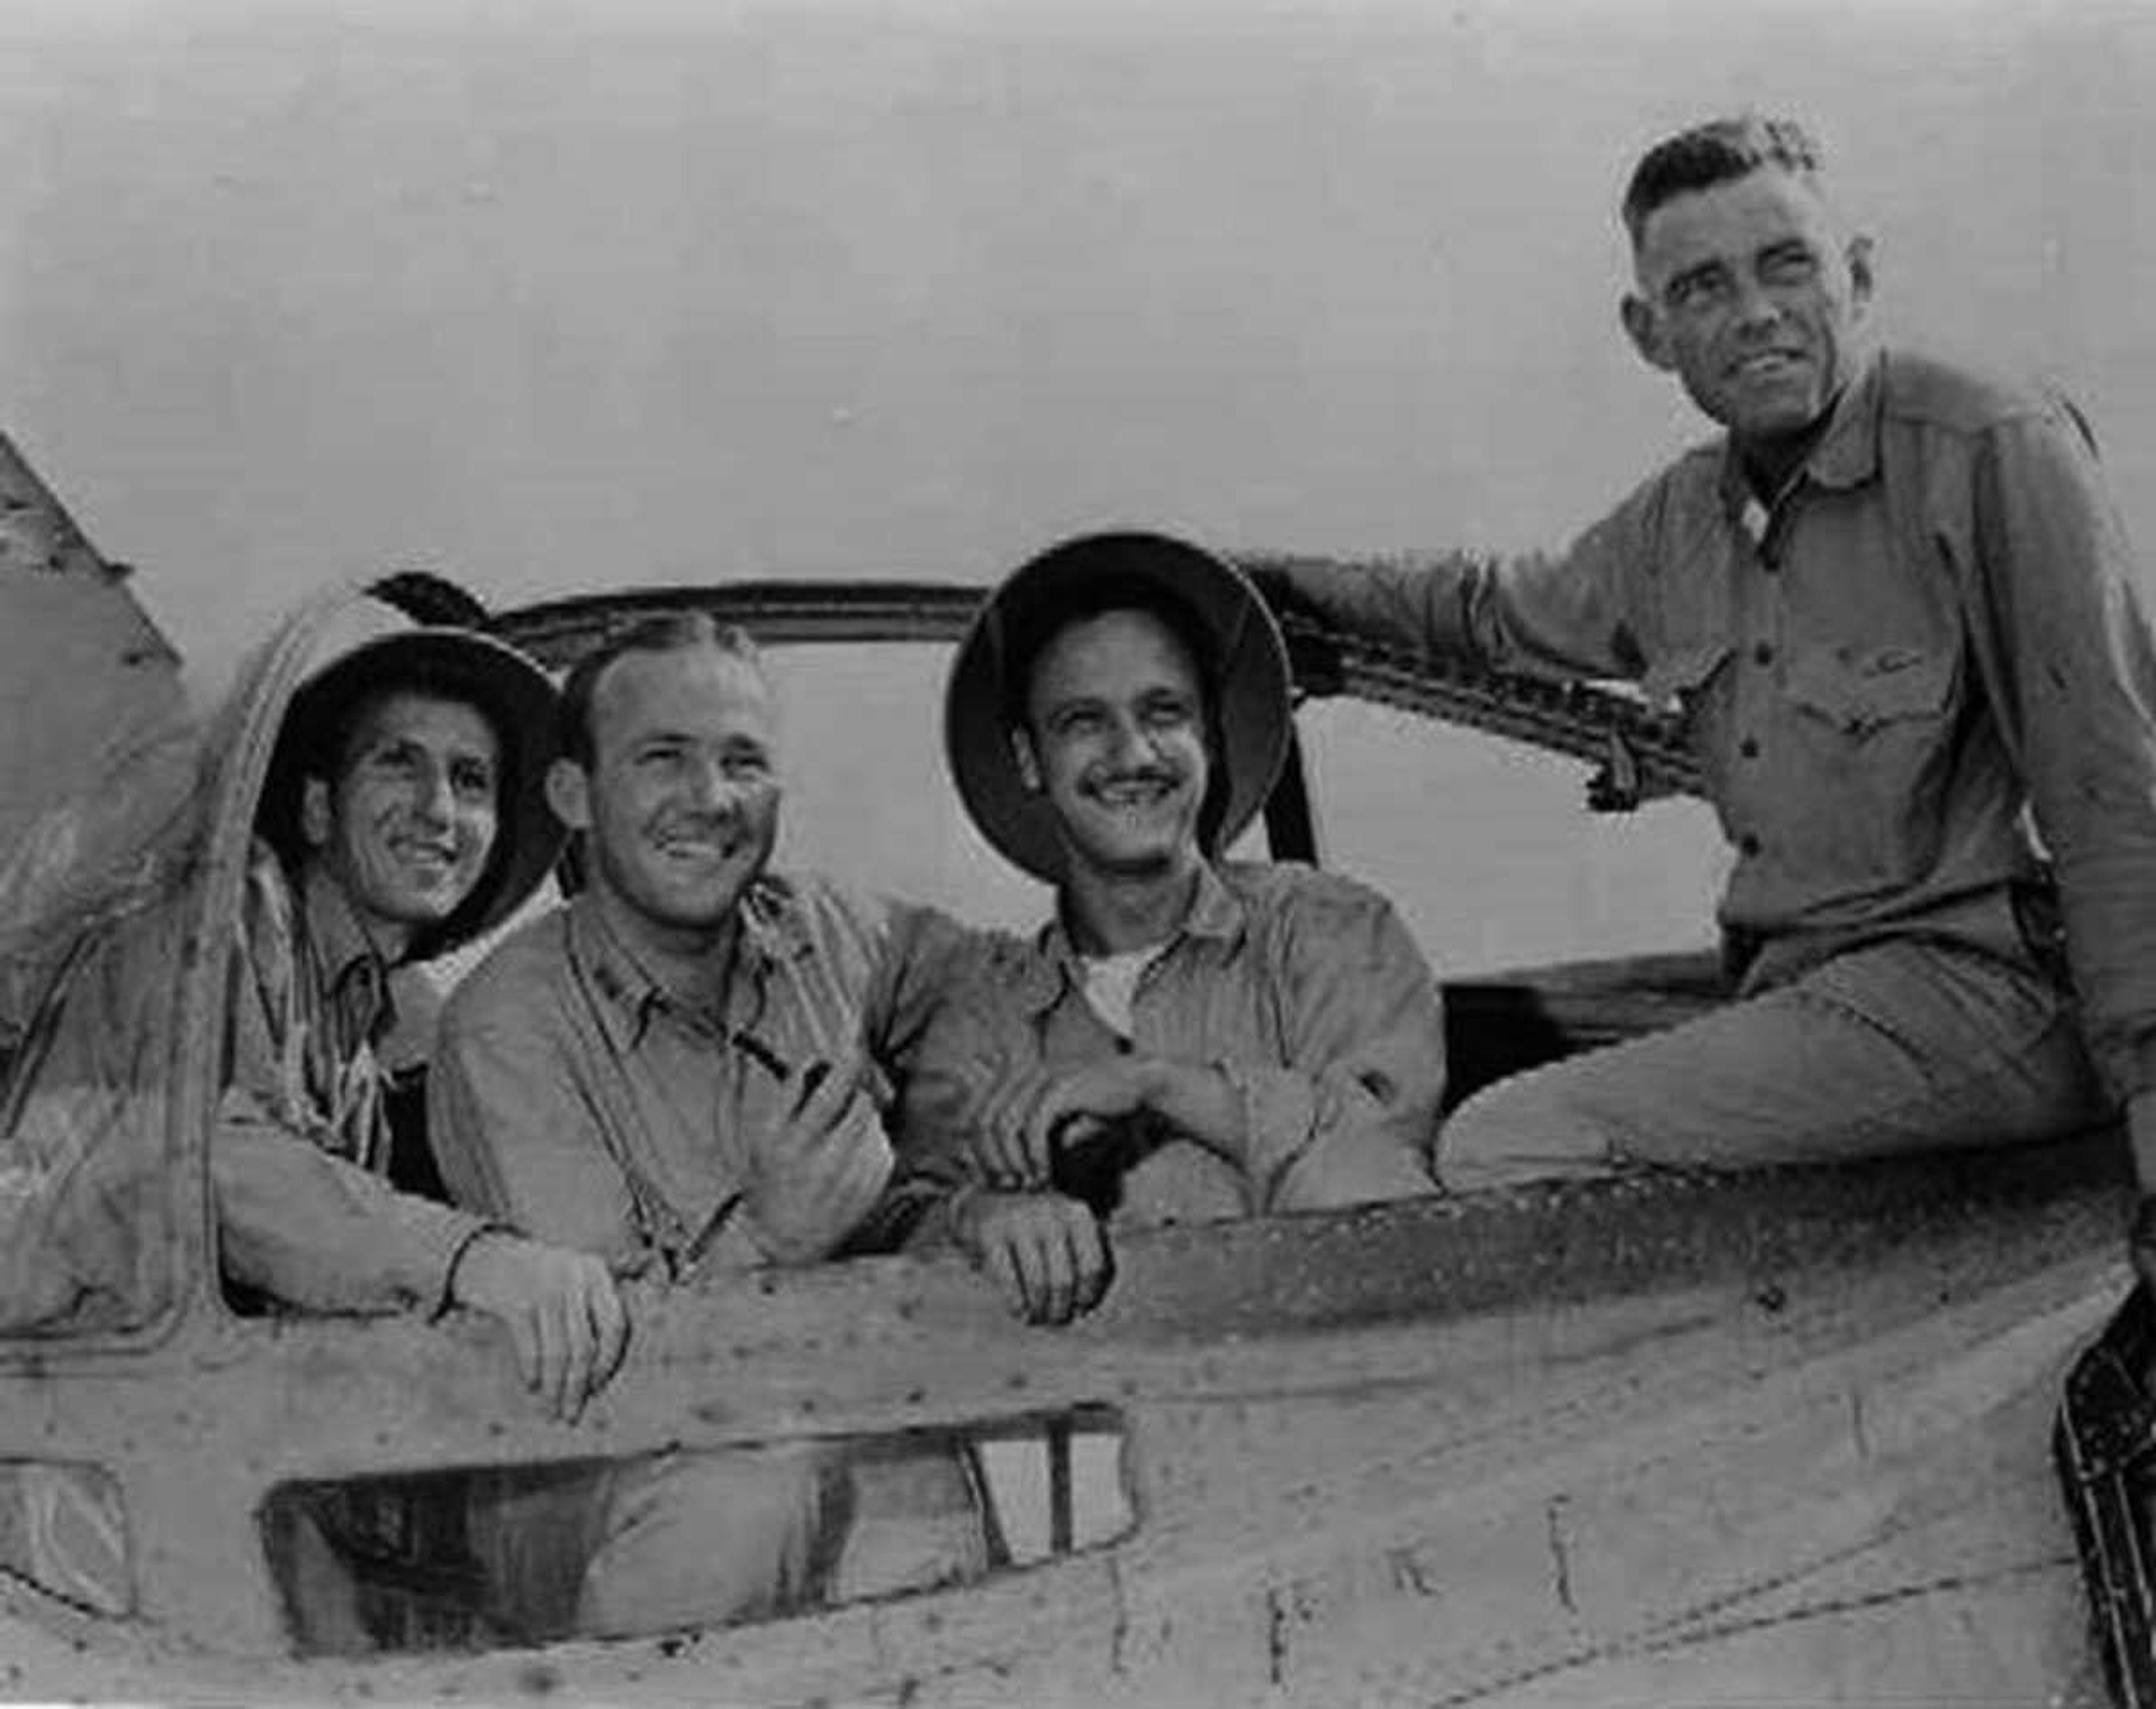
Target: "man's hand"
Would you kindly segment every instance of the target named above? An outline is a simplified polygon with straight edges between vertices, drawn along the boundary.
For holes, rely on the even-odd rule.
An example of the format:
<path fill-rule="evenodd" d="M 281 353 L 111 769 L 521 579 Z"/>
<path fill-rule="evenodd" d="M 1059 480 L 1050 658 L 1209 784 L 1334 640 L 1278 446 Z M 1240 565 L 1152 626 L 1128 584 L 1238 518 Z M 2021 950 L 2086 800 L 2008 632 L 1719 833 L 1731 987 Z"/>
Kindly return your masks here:
<path fill-rule="evenodd" d="M 802 1075 L 789 1120 L 775 1130 L 753 1137 L 743 1205 L 774 1259 L 788 1264 L 814 1262 L 837 1247 L 878 1202 L 895 1162 L 875 1104 L 866 1089 L 870 1067 L 865 1053 L 856 1047 L 835 1063 L 815 1063 Z"/>
<path fill-rule="evenodd" d="M 588 1399 L 613 1375 L 627 1346 L 628 1316 L 605 1264 L 590 1254 L 544 1244 L 490 1229 L 476 1236 L 459 1256 L 451 1279 L 451 1302 L 496 1318 L 508 1328 L 525 1386 L 540 1395 L 555 1417 L 573 1423 Z"/>
<path fill-rule="evenodd" d="M 1105 1290 L 1110 1274 L 1108 1247 L 1096 1220 L 1085 1204 L 1059 1194 L 967 1192 L 954 1211 L 953 1238 L 976 1267 L 993 1274 L 1019 1314 L 1030 1323 L 1061 1324 L 1093 1307 Z"/>
<path fill-rule="evenodd" d="M 1011 1076 L 993 1089 L 977 1114 L 969 1142 L 974 1158 L 992 1186 L 1009 1189 L 1040 1189 L 1049 1183 L 1055 1152 L 1060 1145 L 1081 1144 L 1111 1121 L 1147 1108 L 1147 1080 L 1145 1059 L 1121 1055 L 1069 1070 L 1036 1066 Z"/>

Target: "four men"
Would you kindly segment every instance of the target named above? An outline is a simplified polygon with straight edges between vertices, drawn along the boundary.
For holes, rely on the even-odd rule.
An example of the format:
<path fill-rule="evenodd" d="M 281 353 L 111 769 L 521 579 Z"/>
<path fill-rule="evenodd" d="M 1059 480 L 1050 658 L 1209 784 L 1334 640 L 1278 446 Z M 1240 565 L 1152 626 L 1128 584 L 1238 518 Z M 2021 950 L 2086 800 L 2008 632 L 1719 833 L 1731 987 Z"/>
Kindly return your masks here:
<path fill-rule="evenodd" d="M 2133 559 L 2082 422 L 2061 399 L 1866 339 L 1874 276 L 1871 241 L 1847 229 L 1825 191 L 1812 142 L 1791 123 L 1750 118 L 1711 122 L 1661 143 L 1640 162 L 1623 203 L 1635 272 L 1621 316 L 1634 344 L 1727 432 L 1651 478 L 1559 558 L 1490 565 L 1462 556 L 1369 575 L 1290 563 L 1265 574 L 1271 597 L 1408 650 L 1447 659 L 1579 677 L 1628 677 L 1683 708 L 1736 862 L 1720 914 L 1742 1001 L 1682 1027 L 1496 1084 L 1456 1110 L 1439 1140 L 1438 1176 L 1455 1188 L 1637 1161 L 1736 1165 L 2061 1135 L 2124 1099 L 2144 1181 L 2156 1185 L 2156 661 Z M 2024 825 L 2031 806 L 2048 866 Z"/>

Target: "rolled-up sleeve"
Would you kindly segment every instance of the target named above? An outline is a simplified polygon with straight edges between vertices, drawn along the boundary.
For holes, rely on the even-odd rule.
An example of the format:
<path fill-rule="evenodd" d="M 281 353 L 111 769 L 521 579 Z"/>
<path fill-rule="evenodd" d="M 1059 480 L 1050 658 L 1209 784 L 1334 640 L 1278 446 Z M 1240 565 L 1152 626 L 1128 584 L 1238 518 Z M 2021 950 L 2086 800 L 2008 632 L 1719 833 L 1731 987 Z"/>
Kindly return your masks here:
<path fill-rule="evenodd" d="M 326 1312 L 378 1313 L 417 1309 L 432 1313 L 444 1309 L 454 1262 L 466 1244 L 488 1225 L 484 1218 L 396 1190 L 379 1177 L 290 1132 L 243 1089 L 234 1088 L 223 1100 L 210 1150 L 210 1175 L 218 1216 L 223 1264 L 228 1275 L 294 1307 Z"/>
<path fill-rule="evenodd" d="M 1637 584 L 1656 563 L 1661 514 L 1670 501 L 1665 479 L 1645 484 L 1558 555 L 1536 553 L 1502 559 L 1454 550 L 1356 565 L 1304 556 L 1263 557 L 1247 561 L 1269 600 L 1283 616 L 1301 616 L 1372 644 L 1449 667 L 1496 670 L 1568 679 L 1636 677 L 1644 665 L 1643 640 L 1636 630 Z"/>
<path fill-rule="evenodd" d="M 2008 680 L 1993 697 L 2033 799 L 2038 826 L 2056 867 L 2072 965 L 2092 1053 L 2115 1093 L 2129 1097 L 2156 1088 L 2156 640 L 2152 640 L 2149 591 L 2088 445 L 2064 414 L 2030 413 L 1993 427 L 1974 465 L 1975 547 L 1995 645 Z"/>
<path fill-rule="evenodd" d="M 1297 901 L 1283 918 L 1275 981 L 1286 1004 L 1287 1061 L 1280 1064 L 1232 1056 L 1220 1064 L 1245 1100 L 1248 1171 L 1269 1209 L 1313 1208 L 1434 1191 L 1426 1161 L 1444 1089 L 1445 1048 L 1440 1000 L 1426 960 L 1387 900 L 1358 885 L 1335 880 Z"/>

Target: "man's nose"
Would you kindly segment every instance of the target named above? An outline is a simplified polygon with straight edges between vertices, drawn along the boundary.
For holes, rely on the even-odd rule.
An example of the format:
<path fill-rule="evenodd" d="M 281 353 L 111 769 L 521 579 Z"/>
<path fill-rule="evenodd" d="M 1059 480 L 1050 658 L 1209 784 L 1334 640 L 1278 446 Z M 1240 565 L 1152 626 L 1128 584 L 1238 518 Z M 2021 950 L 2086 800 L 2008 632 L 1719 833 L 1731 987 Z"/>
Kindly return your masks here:
<path fill-rule="evenodd" d="M 1114 762 L 1120 765 L 1148 762 L 1156 756 L 1156 749 L 1151 734 L 1137 718 L 1122 715 L 1112 719 L 1110 727 L 1110 754 Z"/>
<path fill-rule="evenodd" d="M 1735 317 L 1740 327 L 1764 329 L 1778 324 L 1783 314 L 1783 306 L 1774 292 L 1757 277 L 1740 276 L 1736 286 Z"/>
<path fill-rule="evenodd" d="M 706 759 L 696 763 L 689 769 L 688 786 L 691 801 L 699 811 L 716 814 L 728 814 L 738 810 L 743 791 L 737 780 L 728 776 L 722 762 L 716 759 Z"/>
<path fill-rule="evenodd" d="M 453 819 L 457 795 L 447 767 L 430 765 L 421 770 L 417 780 L 415 810 L 434 823 L 445 825 Z"/>

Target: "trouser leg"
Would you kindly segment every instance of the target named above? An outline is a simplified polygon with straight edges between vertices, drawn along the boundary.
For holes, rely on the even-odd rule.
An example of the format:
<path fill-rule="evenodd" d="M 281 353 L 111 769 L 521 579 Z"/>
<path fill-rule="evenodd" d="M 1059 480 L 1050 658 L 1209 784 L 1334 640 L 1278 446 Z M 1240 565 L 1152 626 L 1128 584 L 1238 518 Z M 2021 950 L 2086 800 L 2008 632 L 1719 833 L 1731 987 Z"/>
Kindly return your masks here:
<path fill-rule="evenodd" d="M 1737 1167 L 1840 1158 L 1896 1150 L 2008 1142 L 2053 1136 L 2102 1118 L 2107 1110 L 2083 1051 L 2070 1000 L 2031 969 L 1960 945 L 1902 939 L 1849 952 L 1789 983 L 1659 1034 L 1578 1057 L 1498 1083 L 1460 1106 L 1439 1135 L 1438 1176 L 1455 1192 L 1600 1171 L 1626 1162 Z"/>
<path fill-rule="evenodd" d="M 624 1635 L 772 1617 L 809 1607 L 820 1599 L 844 1497 L 834 1502 L 827 1450 L 803 1449 L 670 1453 L 612 1470 L 608 1480 L 598 1545 L 586 1566 L 575 1620 L 576 1631 L 588 1635 Z"/>

